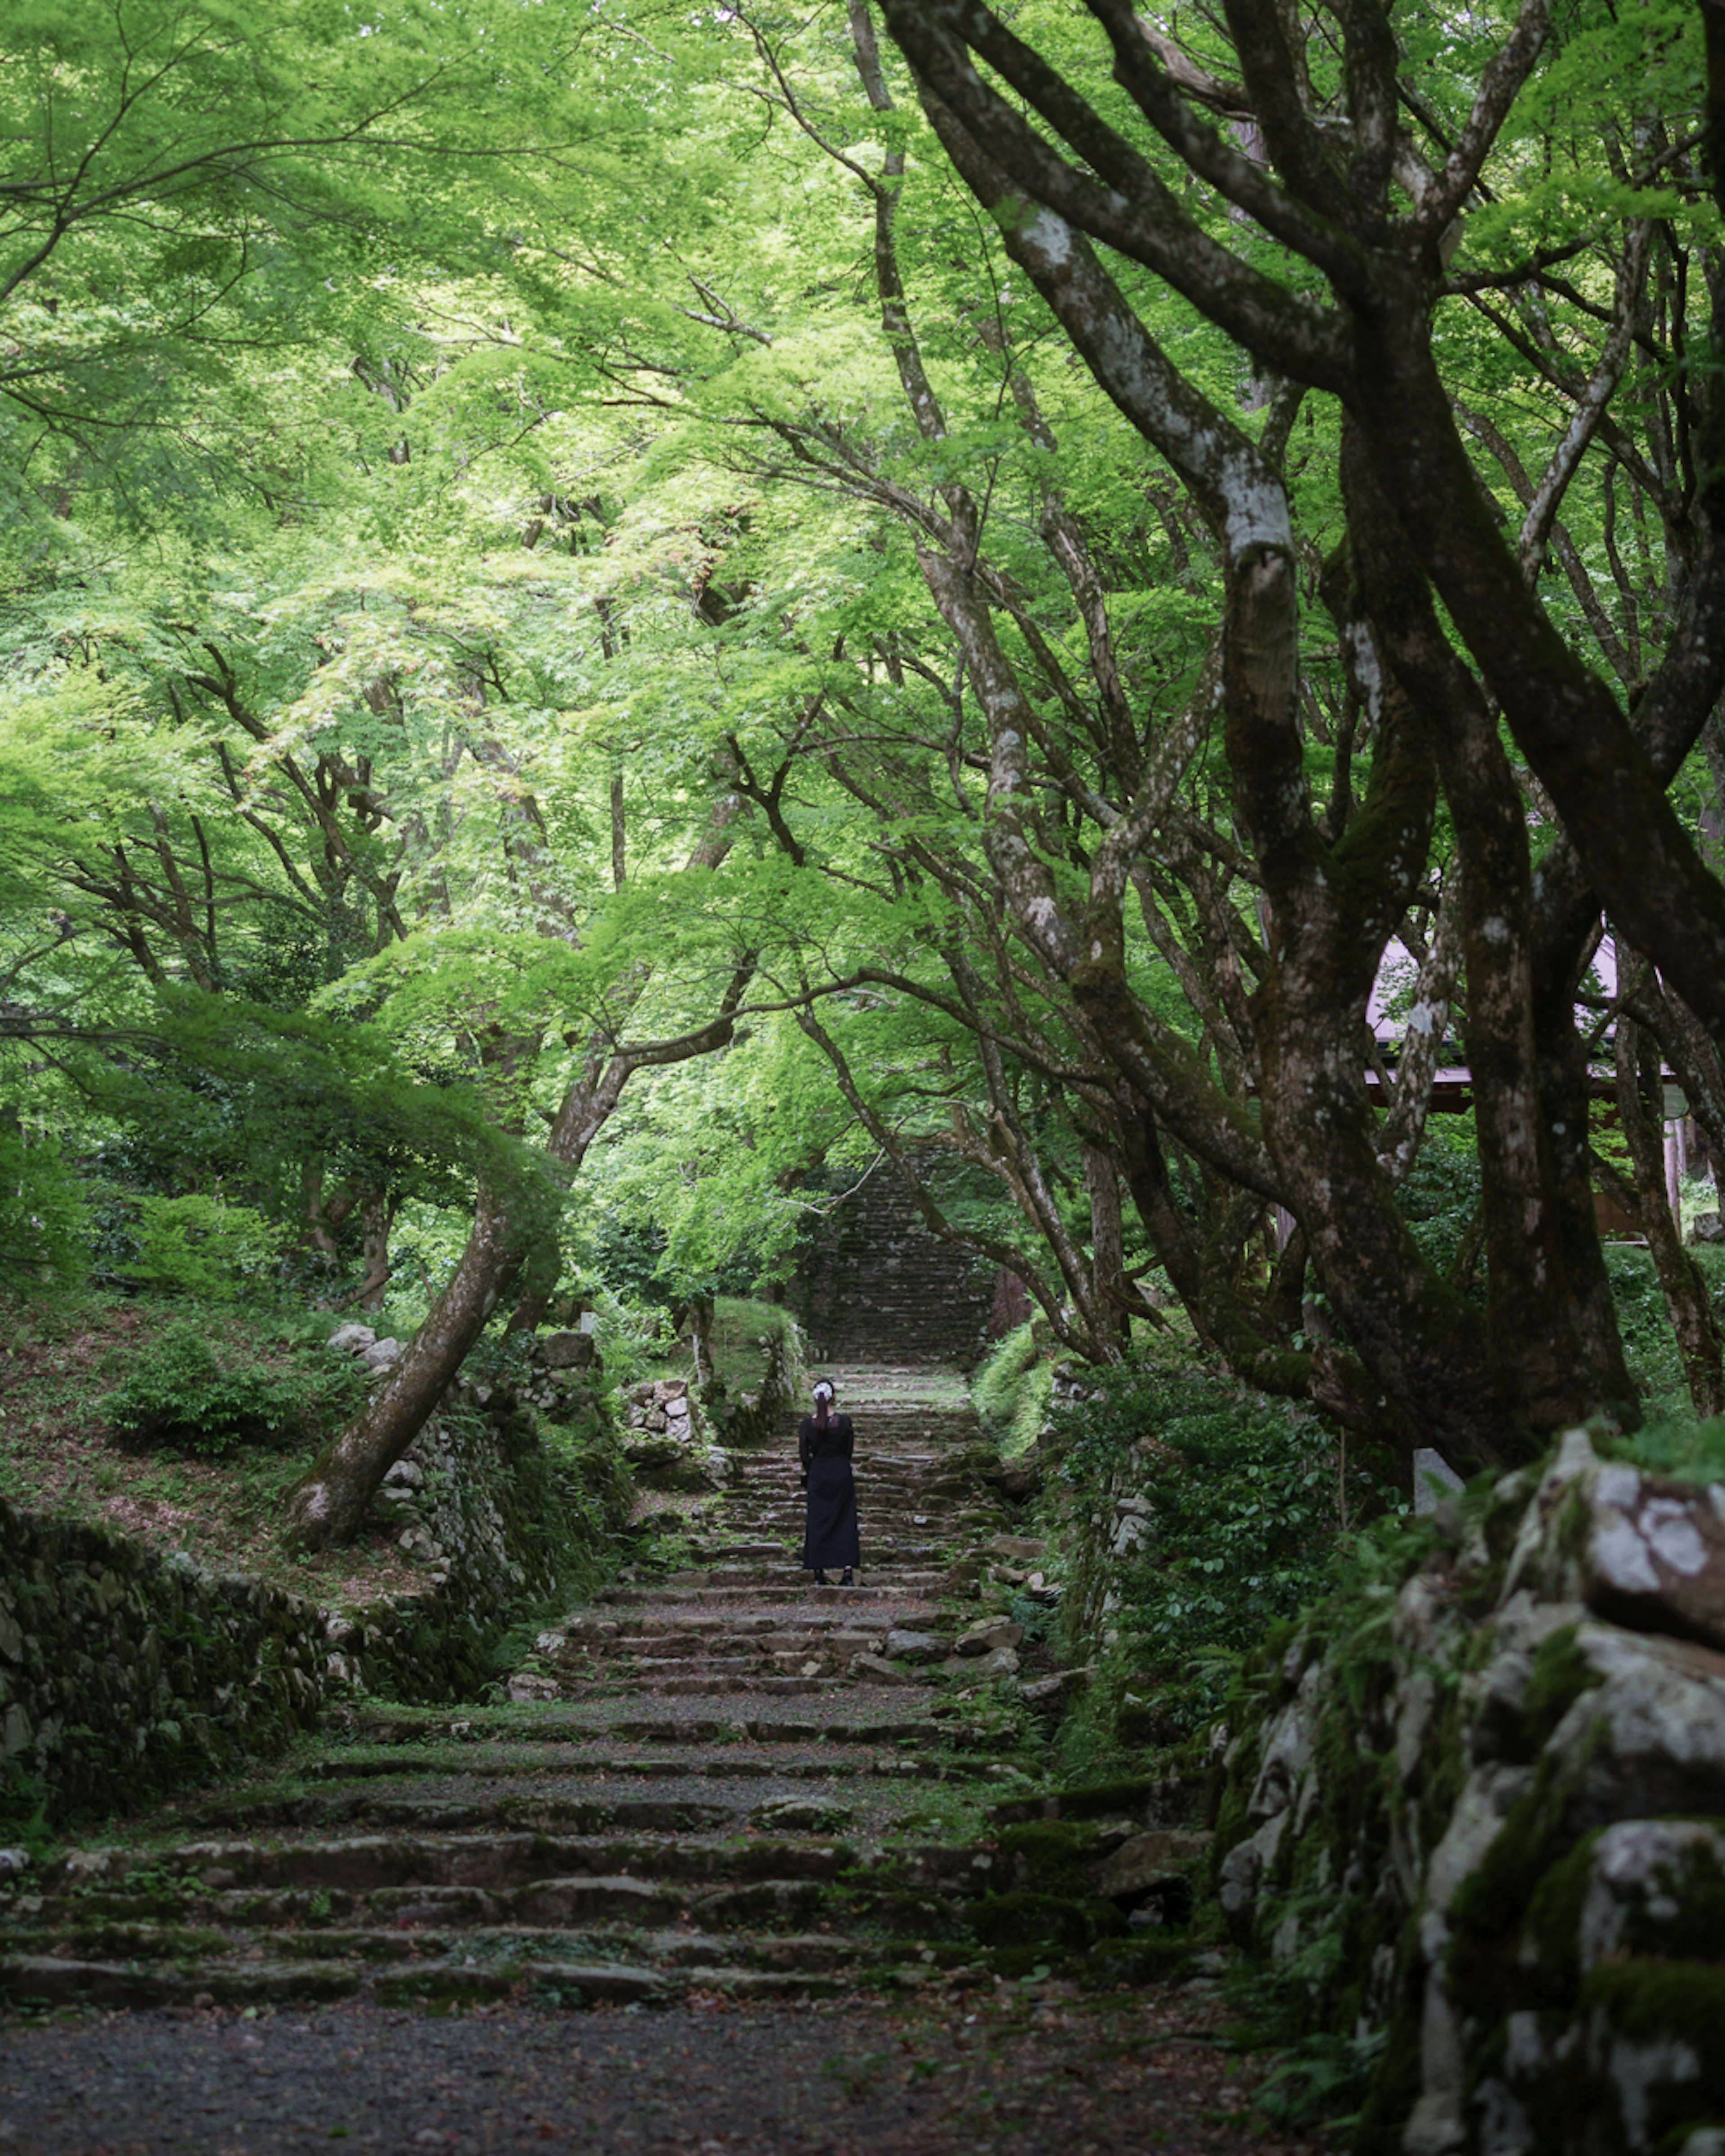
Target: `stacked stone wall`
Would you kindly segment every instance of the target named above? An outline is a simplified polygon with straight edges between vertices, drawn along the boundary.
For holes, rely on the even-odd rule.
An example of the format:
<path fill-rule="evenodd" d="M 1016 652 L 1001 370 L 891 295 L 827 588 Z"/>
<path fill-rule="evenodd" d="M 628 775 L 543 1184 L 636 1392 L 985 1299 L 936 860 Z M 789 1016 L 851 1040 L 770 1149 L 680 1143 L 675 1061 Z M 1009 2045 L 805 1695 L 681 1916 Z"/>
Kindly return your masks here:
<path fill-rule="evenodd" d="M 341 1611 L 243 1576 L 216 1576 L 182 1553 L 162 1553 L 95 1525 L 41 1517 L 0 1502 L 0 1818 L 13 1832 L 34 1820 L 58 1826 L 131 1809 L 172 1789 L 280 1752 L 335 1697 L 367 1691 L 417 1704 L 471 1698 L 491 1677 L 490 1651 L 503 1632 L 551 1599 L 576 1568 L 604 1561 L 609 1535 L 627 1515 L 627 1479 L 598 1471 L 592 1487 L 542 1448 L 512 1408 L 487 1420 L 469 1393 L 462 1405 L 434 1419 L 394 1469 L 377 1503 L 403 1553 L 424 1569 L 424 1589 Z"/>
<path fill-rule="evenodd" d="M 1229 1753 L 1216 1840 L 1219 1897 L 1229 1923 L 1322 2030 L 1353 2046 L 1366 2075 L 1353 2147 L 1384 2156 L 1497 2156 L 1571 2149 L 1610 2156 L 1717 2156 L 1725 2140 L 1725 1484 L 1678 1484 L 1599 1460 L 1578 1430 L 1541 1477 L 1522 1473 L 1440 1506 L 1406 1572 L 1314 1608 L 1249 1677 Z"/>

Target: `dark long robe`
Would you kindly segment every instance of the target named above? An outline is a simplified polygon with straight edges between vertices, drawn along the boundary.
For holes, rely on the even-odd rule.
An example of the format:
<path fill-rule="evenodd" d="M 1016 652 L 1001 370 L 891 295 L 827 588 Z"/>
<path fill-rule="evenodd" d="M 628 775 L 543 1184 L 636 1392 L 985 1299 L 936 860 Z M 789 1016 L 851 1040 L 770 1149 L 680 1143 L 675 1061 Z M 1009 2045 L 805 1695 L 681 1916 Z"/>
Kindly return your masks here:
<path fill-rule="evenodd" d="M 807 1474 L 807 1512 L 803 1563 L 809 1570 L 860 1564 L 860 1539 L 855 1483 L 851 1464 L 855 1436 L 850 1419 L 842 1414 L 833 1415 L 824 1430 L 812 1416 L 803 1417 L 798 1430 L 798 1454 Z"/>

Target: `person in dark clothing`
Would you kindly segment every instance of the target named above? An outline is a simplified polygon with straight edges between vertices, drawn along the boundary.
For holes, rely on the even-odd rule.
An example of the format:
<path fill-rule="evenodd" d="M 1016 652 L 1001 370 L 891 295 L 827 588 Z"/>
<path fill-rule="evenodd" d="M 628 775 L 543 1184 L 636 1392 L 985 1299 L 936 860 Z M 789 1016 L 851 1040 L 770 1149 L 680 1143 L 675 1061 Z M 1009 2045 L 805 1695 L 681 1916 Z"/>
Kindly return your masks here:
<path fill-rule="evenodd" d="M 814 1413 L 802 1419 L 798 1432 L 798 1450 L 808 1497 L 803 1563 L 814 1573 L 815 1584 L 829 1585 L 825 1568 L 831 1564 L 844 1567 L 840 1585 L 854 1585 L 853 1568 L 860 1562 L 858 1519 L 853 1471 L 854 1430 L 849 1416 L 834 1412 L 836 1394 L 831 1382 L 822 1378 L 814 1388 Z"/>

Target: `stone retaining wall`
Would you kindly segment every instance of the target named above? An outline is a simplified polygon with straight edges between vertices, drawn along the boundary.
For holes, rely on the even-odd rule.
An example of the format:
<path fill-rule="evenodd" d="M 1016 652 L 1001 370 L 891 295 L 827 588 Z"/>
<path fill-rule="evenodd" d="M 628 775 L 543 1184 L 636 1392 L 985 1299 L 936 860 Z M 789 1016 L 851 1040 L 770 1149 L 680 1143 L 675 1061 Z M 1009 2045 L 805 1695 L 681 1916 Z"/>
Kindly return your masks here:
<path fill-rule="evenodd" d="M 760 1337 L 765 1366 L 759 1384 L 732 1399 L 716 1383 L 704 1389 L 703 1404 L 723 1443 L 732 1447 L 764 1445 L 780 1438 L 787 1415 L 801 1409 L 805 1351 L 801 1330 L 794 1320 L 788 1319 L 782 1327 Z"/>
<path fill-rule="evenodd" d="M 0 1501 L 0 1801 L 13 1830 L 39 1814 L 46 1825 L 124 1808 L 179 1783 L 280 1748 L 315 1717 L 328 1683 L 325 1614 L 314 1603 L 242 1578 L 215 1578 L 184 1556 L 165 1556 L 95 1527 L 38 1517 Z"/>
<path fill-rule="evenodd" d="M 544 1606 L 582 1566 L 594 1569 L 628 1515 L 628 1480 L 599 1447 L 585 1469 L 553 1459 L 513 1411 L 487 1419 L 470 1396 L 432 1422 L 393 1470 L 378 1502 L 404 1553 L 424 1568 L 425 1589 L 341 1612 L 244 1577 L 213 1575 L 182 1553 L 163 1554 L 94 1525 L 39 1517 L 0 1502 L 0 1827 L 13 1832 L 38 1817 L 53 1826 L 129 1809 L 170 1789 L 280 1751 L 333 1695 L 362 1690 L 424 1704 L 473 1697 L 491 1676 L 490 1650 L 506 1629 Z"/>
<path fill-rule="evenodd" d="M 1354 2148 L 1415 2156 L 1519 2156 L 1519 2151 L 1578 2149 L 1594 2156 L 1717 2156 L 1725 2140 L 1725 1485 L 1673 1483 L 1597 1457 L 1577 1430 L 1541 1476 L 1522 1472 L 1440 1508 L 1401 1570 L 1314 1608 L 1249 1677 L 1234 1734 L 1217 1835 L 1218 1887 L 1230 1928 L 1305 2006 L 1309 2027 L 1353 2046 L 1365 2084 Z"/>

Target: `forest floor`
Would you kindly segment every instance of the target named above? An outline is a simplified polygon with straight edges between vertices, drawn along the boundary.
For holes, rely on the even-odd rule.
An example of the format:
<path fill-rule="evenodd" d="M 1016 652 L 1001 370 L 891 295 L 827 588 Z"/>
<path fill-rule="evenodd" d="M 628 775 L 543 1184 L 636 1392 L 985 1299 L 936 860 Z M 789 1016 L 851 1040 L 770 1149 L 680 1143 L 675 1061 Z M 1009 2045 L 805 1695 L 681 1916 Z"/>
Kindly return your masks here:
<path fill-rule="evenodd" d="M 244 1450 L 223 1459 L 198 1458 L 182 1450 L 131 1450 L 120 1444 L 102 1403 L 178 1315 L 177 1308 L 137 1298 L 89 1295 L 46 1303 L 9 1302 L 3 1313 L 9 1335 L 0 1346 L 0 1496 L 24 1509 L 102 1527 L 162 1552 L 183 1551 L 212 1572 L 240 1573 L 337 1607 L 424 1591 L 424 1576 L 398 1553 L 386 1528 L 377 1528 L 340 1550 L 297 1555 L 285 1551 L 280 1537 L 281 1501 L 314 1456 L 315 1441 Z"/>

